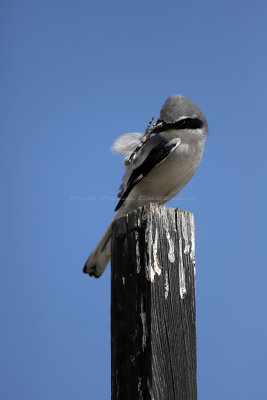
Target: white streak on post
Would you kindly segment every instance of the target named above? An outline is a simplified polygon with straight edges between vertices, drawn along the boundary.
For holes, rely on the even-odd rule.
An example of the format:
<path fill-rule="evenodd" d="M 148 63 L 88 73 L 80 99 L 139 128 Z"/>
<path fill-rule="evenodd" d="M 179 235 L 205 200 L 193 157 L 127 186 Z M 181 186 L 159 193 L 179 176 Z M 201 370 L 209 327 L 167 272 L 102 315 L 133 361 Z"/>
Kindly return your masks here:
<path fill-rule="evenodd" d="M 189 219 L 190 217 L 191 234 L 191 249 L 190 256 L 191 260 L 194 264 L 195 266 L 195 229 L 194 218 L 193 214 L 190 213 Z"/>
<path fill-rule="evenodd" d="M 169 247 L 168 256 L 169 261 L 172 263 L 174 263 L 175 259 L 174 250 L 174 242 L 171 238 L 168 230 L 166 230 L 166 235 Z"/>
<path fill-rule="evenodd" d="M 152 219 L 150 214 L 148 214 L 147 220 L 147 225 L 145 233 L 145 238 L 147 245 L 147 249 L 148 249 L 147 253 L 146 268 L 146 279 L 153 283 L 156 274 L 160 275 L 161 274 L 161 270 L 160 266 L 158 262 L 158 254 L 157 250 L 158 244 L 158 231 L 156 228 L 154 240 L 153 239 L 153 235 L 151 219 Z M 151 212 L 154 213 L 154 207 Z"/>
<path fill-rule="evenodd" d="M 166 211 L 166 208 L 158 208 L 157 211 L 162 221 L 162 226 L 165 227 L 166 232 L 166 236 L 169 248 L 168 251 L 168 258 L 171 263 L 174 263 L 175 259 L 174 246 L 174 241 L 171 237 L 169 231 L 170 221 L 168 217 L 168 215 Z"/>
<path fill-rule="evenodd" d="M 185 274 L 183 262 L 182 245 L 182 238 L 179 238 L 179 277 L 180 295 L 181 299 L 184 299 L 186 295 L 187 291 L 186 292 Z"/>
<path fill-rule="evenodd" d="M 166 270 L 165 275 L 165 299 L 169 298 L 168 297 L 169 289 L 169 285 L 168 274 Z"/>
<path fill-rule="evenodd" d="M 184 251 L 184 255 L 189 253 L 190 246 L 189 242 L 188 235 L 187 223 L 185 218 L 184 213 L 182 213 L 180 221 L 181 226 L 179 240 L 179 277 L 180 295 L 181 299 L 184 299 L 187 293 L 186 286 L 185 278 L 185 274 L 183 262 L 183 250 L 182 252 L 183 240 L 185 245 Z"/>
<path fill-rule="evenodd" d="M 155 236 L 153 244 L 153 260 L 154 270 L 156 274 L 161 275 L 161 268 L 159 267 L 158 258 L 158 254 L 157 250 L 158 246 L 158 231 L 156 228 Z"/>
<path fill-rule="evenodd" d="M 136 259 L 137 273 L 139 274 L 141 269 L 140 256 L 139 246 L 139 242 L 138 237 L 139 239 L 138 232 L 135 232 L 136 246 Z"/>
<path fill-rule="evenodd" d="M 148 212 L 147 219 L 147 224 L 145 232 L 145 240 L 147 244 L 147 250 L 146 269 L 146 277 L 150 282 L 154 282 L 155 271 L 154 271 L 152 262 L 152 258 L 153 238 L 153 234 L 152 230 L 151 217 L 149 213 Z"/>
<path fill-rule="evenodd" d="M 141 294 L 141 310 L 140 315 L 142 323 L 142 349 L 144 352 L 146 345 L 147 330 L 146 317 L 146 313 L 144 312 L 143 303 L 143 297 Z"/>
<path fill-rule="evenodd" d="M 187 221 L 186 221 L 184 213 L 182 215 L 182 233 L 184 241 L 184 254 L 189 254 L 190 250 L 189 231 L 188 233 Z"/>

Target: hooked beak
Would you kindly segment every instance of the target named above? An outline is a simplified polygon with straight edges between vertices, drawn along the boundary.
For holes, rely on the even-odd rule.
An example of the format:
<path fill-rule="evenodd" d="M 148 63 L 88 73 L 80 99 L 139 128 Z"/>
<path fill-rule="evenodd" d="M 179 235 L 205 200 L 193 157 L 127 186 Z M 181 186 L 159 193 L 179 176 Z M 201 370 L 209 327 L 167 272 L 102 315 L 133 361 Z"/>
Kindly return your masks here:
<path fill-rule="evenodd" d="M 151 130 L 151 134 L 154 133 L 158 133 L 164 131 L 165 125 L 166 125 L 163 121 L 158 119 L 153 126 Z"/>

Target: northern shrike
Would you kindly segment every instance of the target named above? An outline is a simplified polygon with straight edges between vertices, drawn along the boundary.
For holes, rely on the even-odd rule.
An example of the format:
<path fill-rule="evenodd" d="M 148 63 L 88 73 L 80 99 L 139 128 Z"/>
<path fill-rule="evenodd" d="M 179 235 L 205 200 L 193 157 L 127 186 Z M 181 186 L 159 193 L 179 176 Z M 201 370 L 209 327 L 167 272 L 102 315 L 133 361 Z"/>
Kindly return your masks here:
<path fill-rule="evenodd" d="M 164 204 L 179 192 L 192 177 L 199 165 L 203 154 L 205 141 L 208 130 L 208 124 L 202 112 L 193 101 L 180 95 L 173 95 L 166 100 L 161 110 L 159 119 L 150 127 L 150 123 L 145 133 L 129 133 L 118 138 L 113 145 L 113 149 L 120 153 L 127 155 L 124 161 L 126 168 L 118 196 L 120 199 L 115 210 L 117 213 L 96 247 L 86 262 L 83 271 L 91 276 L 99 277 L 105 269 L 111 257 L 111 227 L 114 220 L 149 202 L 155 202 L 159 204 Z"/>

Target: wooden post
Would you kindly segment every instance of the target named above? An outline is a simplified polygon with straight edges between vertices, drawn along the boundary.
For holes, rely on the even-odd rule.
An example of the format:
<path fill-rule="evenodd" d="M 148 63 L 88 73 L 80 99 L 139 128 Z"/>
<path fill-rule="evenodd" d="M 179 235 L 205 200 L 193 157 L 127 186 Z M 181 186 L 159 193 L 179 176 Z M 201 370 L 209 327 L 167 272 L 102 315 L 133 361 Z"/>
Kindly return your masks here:
<path fill-rule="evenodd" d="M 111 382 L 112 400 L 197 400 L 196 375 L 196 336 L 195 313 L 195 271 L 194 226 L 193 215 L 187 211 L 149 204 L 138 209 L 114 222 L 112 230 L 111 302 Z"/>

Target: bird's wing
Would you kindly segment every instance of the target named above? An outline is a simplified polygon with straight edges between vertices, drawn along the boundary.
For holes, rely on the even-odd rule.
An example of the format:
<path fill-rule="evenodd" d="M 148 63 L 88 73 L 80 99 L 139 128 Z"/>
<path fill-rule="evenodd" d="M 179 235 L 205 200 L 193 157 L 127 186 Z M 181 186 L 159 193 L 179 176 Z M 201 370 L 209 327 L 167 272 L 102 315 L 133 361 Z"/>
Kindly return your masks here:
<path fill-rule="evenodd" d="M 124 175 L 122 184 L 120 188 L 121 189 L 119 194 L 120 200 L 115 210 L 116 211 L 119 209 L 135 185 L 139 182 L 155 167 L 165 160 L 175 149 L 179 145 L 181 141 L 179 138 L 175 138 L 170 141 L 166 141 L 161 135 L 155 135 L 148 140 L 137 154 L 136 158 L 132 162 L 128 167 Z"/>

